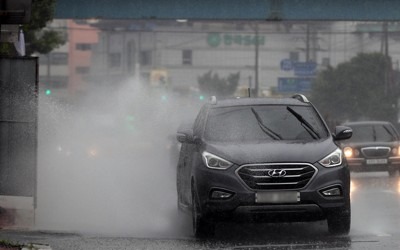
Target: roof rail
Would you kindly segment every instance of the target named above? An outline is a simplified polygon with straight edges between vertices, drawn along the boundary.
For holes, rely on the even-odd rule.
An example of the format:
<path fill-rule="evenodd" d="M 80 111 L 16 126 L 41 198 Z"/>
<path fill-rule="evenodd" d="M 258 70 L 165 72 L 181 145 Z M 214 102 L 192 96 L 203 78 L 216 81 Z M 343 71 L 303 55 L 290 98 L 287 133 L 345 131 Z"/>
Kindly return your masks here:
<path fill-rule="evenodd" d="M 309 100 L 302 94 L 295 94 L 291 97 L 305 103 L 309 103 Z"/>
<path fill-rule="evenodd" d="M 217 100 L 216 96 L 211 96 L 210 99 L 210 103 L 213 104 L 217 104 Z"/>

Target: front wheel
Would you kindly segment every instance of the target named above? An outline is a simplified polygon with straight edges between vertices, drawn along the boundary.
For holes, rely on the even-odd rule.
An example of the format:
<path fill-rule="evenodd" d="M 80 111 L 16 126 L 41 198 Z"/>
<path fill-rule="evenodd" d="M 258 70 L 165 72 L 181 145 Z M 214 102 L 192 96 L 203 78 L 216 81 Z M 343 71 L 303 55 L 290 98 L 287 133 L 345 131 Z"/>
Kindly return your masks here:
<path fill-rule="evenodd" d="M 199 238 L 210 237 L 214 235 L 215 231 L 215 225 L 213 222 L 207 221 L 207 219 L 201 214 L 198 200 L 194 192 L 192 195 L 192 215 L 193 233 L 195 237 Z"/>
<path fill-rule="evenodd" d="M 333 212 L 329 215 L 327 219 L 328 229 L 331 234 L 338 235 L 346 235 L 349 233 L 351 224 L 351 216 L 350 207 L 349 205 L 348 209 L 341 209 L 338 211 Z"/>

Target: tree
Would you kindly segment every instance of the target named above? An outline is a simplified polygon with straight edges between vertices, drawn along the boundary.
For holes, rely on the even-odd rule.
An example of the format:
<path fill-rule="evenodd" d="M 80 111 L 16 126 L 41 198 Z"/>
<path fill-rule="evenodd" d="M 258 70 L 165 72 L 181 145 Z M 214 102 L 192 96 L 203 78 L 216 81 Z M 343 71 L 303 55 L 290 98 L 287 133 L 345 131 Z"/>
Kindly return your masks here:
<path fill-rule="evenodd" d="M 397 102 L 398 94 L 389 76 L 392 75 L 391 59 L 380 53 L 360 53 L 348 62 L 339 64 L 336 68 L 330 67 L 319 74 L 313 85 L 310 99 L 314 102 L 323 115 L 328 117 L 337 121 L 370 119 L 371 120 L 382 120 L 397 121 Z"/>
<path fill-rule="evenodd" d="M 64 35 L 61 32 L 52 30 L 45 29 L 47 23 L 53 20 L 56 0 L 33 0 L 32 5 L 31 19 L 30 23 L 22 26 L 25 35 L 26 49 L 26 54 L 29 55 L 36 52 L 42 54 L 48 54 L 54 49 L 65 43 Z"/>
<path fill-rule="evenodd" d="M 28 24 L 22 25 L 22 29 L 24 33 L 25 41 L 25 47 L 26 55 L 30 55 L 36 52 L 42 54 L 48 54 L 54 49 L 65 43 L 65 39 L 63 34 L 61 32 L 47 29 L 45 28 L 48 22 L 53 21 L 53 14 L 55 6 L 55 0 L 33 0 L 31 10 L 31 19 Z M 5 55 L 17 55 L 16 48 L 15 50 L 13 43 L 5 42 L 0 44 L 0 54 Z"/>
<path fill-rule="evenodd" d="M 233 95 L 237 88 L 239 83 L 240 76 L 240 72 L 235 73 L 230 75 L 226 78 L 220 78 L 218 73 L 214 73 L 214 75 L 211 70 L 203 75 L 198 77 L 199 90 L 203 93 L 211 96 L 212 95 L 223 97 L 229 96 Z"/>

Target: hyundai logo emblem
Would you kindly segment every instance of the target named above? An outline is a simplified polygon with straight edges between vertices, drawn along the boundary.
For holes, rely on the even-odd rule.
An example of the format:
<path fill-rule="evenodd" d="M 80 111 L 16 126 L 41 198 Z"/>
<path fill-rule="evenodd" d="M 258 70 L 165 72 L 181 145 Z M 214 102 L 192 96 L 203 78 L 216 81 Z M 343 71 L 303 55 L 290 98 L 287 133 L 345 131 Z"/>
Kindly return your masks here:
<path fill-rule="evenodd" d="M 283 169 L 272 169 L 268 171 L 268 174 L 270 177 L 277 178 L 286 176 L 286 171 Z"/>

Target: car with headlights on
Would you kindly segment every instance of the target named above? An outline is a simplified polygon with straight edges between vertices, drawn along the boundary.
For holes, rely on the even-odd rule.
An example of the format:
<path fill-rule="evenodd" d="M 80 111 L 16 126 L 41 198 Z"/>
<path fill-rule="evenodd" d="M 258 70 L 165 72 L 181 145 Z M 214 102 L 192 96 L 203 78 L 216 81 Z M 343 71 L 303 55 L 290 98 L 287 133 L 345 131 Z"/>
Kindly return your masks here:
<path fill-rule="evenodd" d="M 359 172 L 364 171 L 386 171 L 393 177 L 400 168 L 400 153 L 399 149 L 400 143 L 400 137 L 398 132 L 391 122 L 384 121 L 361 121 L 357 122 L 349 122 L 342 124 L 353 129 L 353 136 L 349 139 L 342 141 L 341 145 L 351 171 Z"/>
<path fill-rule="evenodd" d="M 318 111 L 305 96 L 297 94 L 291 98 L 241 98 L 222 100 L 213 99 L 202 107 L 195 121 L 179 128 L 177 134 L 178 141 L 182 143 L 177 168 L 177 180 L 178 208 L 192 214 L 194 236 L 200 237 L 213 235 L 217 223 L 221 221 L 270 222 L 327 220 L 329 231 L 334 234 L 347 234 L 350 229 L 351 214 L 350 199 L 350 175 L 348 167 L 338 142 L 351 137 L 352 132 L 350 128 L 338 125 L 332 135 Z"/>

